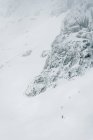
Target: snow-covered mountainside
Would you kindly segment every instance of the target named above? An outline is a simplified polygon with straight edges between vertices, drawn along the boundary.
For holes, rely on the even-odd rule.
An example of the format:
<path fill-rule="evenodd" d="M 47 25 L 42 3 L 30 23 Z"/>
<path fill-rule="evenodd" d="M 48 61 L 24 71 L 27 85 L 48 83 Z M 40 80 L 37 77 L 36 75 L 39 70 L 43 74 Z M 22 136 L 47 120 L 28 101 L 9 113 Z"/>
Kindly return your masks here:
<path fill-rule="evenodd" d="M 93 104 L 93 84 L 92 86 L 93 78 L 93 13 L 93 9 L 92 0 L 46 0 L 0 0 L 0 140 L 69 140 L 93 140 L 93 108 L 92 110 Z M 30 98 L 34 95 L 38 95 L 37 96 Z"/>
<path fill-rule="evenodd" d="M 56 86 L 57 82 L 60 78 L 63 79 L 63 78 L 70 79 L 76 76 L 79 76 L 83 74 L 86 70 L 87 69 L 93 67 L 93 8 L 91 4 L 89 7 L 89 3 L 85 2 L 87 3 L 82 4 L 80 8 L 80 5 L 79 5 L 74 8 L 72 8 L 65 18 L 64 23 L 64 27 L 61 31 L 60 33 L 53 42 L 51 51 L 48 53 L 47 51 L 47 57 L 44 68 L 43 69 L 40 75 L 36 77 L 32 84 L 27 88 L 26 94 L 29 96 L 31 95 L 32 96 L 39 94 L 43 92 L 49 87 L 51 86 L 54 87 Z M 74 12 L 74 14 L 71 13 Z"/>

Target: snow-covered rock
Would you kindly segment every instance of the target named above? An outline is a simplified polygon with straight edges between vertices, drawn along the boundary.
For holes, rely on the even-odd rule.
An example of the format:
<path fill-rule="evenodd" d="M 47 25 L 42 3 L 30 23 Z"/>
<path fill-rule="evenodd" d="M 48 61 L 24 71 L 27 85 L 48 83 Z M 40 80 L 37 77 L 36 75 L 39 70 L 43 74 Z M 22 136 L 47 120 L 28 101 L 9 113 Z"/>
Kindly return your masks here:
<path fill-rule="evenodd" d="M 74 15 L 74 11 L 69 13 L 67 16 L 66 15 L 67 13 L 62 16 L 58 16 L 59 10 L 56 4 L 60 6 L 60 11 L 62 10 L 59 0 L 51 0 L 56 2 L 54 9 L 55 9 L 52 17 L 50 16 L 46 16 L 44 12 L 37 11 L 39 10 L 39 4 L 37 9 L 36 5 L 31 4 L 30 6 L 29 2 L 37 2 L 38 4 L 43 1 L 42 7 L 43 5 L 42 11 L 46 9 L 51 11 L 51 6 L 48 5 L 49 10 L 47 7 L 47 0 L 0 0 L 4 5 L 8 6 L 9 2 L 10 1 L 10 9 L 8 13 L 4 11 L 6 11 L 1 2 L 0 5 L 1 9 L 0 8 L 0 13 L 5 12 L 8 17 L 0 18 L 0 140 L 93 140 L 93 69 L 90 69 L 90 63 L 92 67 L 92 50 L 93 46 L 92 35 L 92 25 L 88 28 L 81 28 L 76 25 L 69 26 L 67 23 L 67 30 L 60 30 L 60 25 L 64 24 L 62 23 L 62 17 L 66 17 L 69 23 L 72 18 L 70 17 L 71 13 Z M 82 69 L 85 74 L 84 76 L 80 76 L 77 78 L 73 78 L 73 80 L 68 80 L 68 71 L 70 70 L 72 73 L 72 77 L 80 73 L 76 73 L 76 65 Z M 35 17 L 30 16 L 29 9 L 32 10 L 31 6 L 36 10 Z M 76 1 L 79 3 L 85 0 L 71 0 L 72 4 L 68 3 L 69 6 L 74 7 L 73 3 Z M 83 57 L 81 57 L 83 65 L 78 65 L 80 59 L 80 55 L 79 53 L 82 48 L 81 53 Z M 71 58 L 72 52 L 68 53 L 70 48 L 73 52 L 73 56 L 75 56 L 75 60 Z M 31 94 L 35 95 L 40 94 L 40 95 L 33 98 L 28 98 Z M 89 70 L 85 73 L 88 68 L 84 68 L 88 61 L 89 64 Z M 24 93 L 25 90 L 28 84 L 29 84 L 27 89 L 28 97 Z M 15 9 L 17 2 L 21 2 L 21 4 Z M 40 12 L 44 14 L 44 17 L 39 17 Z M 60 0 L 60 2 L 63 1 L 64 5 L 68 0 Z M 91 4 L 87 5 L 88 10 L 92 5 Z M 60 63 L 61 57 L 64 57 L 62 63 Z M 77 46 L 75 52 L 75 46 L 73 46 L 77 44 L 81 46 Z M 66 52 L 65 50 L 63 44 L 67 45 L 66 46 Z M 49 50 L 49 53 L 44 52 L 44 50 Z M 24 16 L 24 13 L 29 16 L 27 17 Z M 42 58 L 42 54 L 47 57 Z M 48 89 L 48 87 L 55 87 L 53 88 Z M 51 43 L 52 44 L 51 51 L 50 49 Z M 16 4 L 12 5 L 14 1 Z M 90 52 L 91 56 L 87 53 Z M 10 19 L 9 15 L 12 15 Z M 32 91 L 34 86 L 34 92 Z M 80 6 L 81 10 L 83 8 Z M 17 16 L 15 19 L 15 14 Z M 61 67 L 62 64 L 64 68 Z M 33 80 L 34 76 L 36 78 Z M 44 92 L 43 94 L 39 93 Z M 60 72 L 59 70 L 63 70 Z M 30 80 L 32 83 L 30 84 Z"/>
<path fill-rule="evenodd" d="M 28 94 L 28 92 L 26 92 L 27 95 L 32 96 L 39 94 L 43 92 L 49 87 L 54 87 L 58 80 L 63 78 L 70 79 L 76 76 L 80 76 L 80 75 L 84 74 L 87 69 L 93 67 L 93 29 L 91 25 L 91 17 L 90 19 L 86 16 L 87 12 L 84 14 L 84 10 L 83 12 L 84 16 L 78 17 L 80 16 L 76 17 L 75 14 L 72 18 L 72 9 L 65 19 L 64 24 L 64 28 L 56 38 L 52 44 L 51 52 L 50 53 L 47 57 L 44 68 L 39 76 L 35 78 L 33 83 L 31 87 L 30 86 L 31 90 Z M 86 5 L 83 5 L 83 11 L 85 8 L 87 4 Z M 78 13 L 78 10 L 80 15 L 80 11 L 78 9 L 77 11 Z M 70 18 L 67 17 L 70 15 Z"/>

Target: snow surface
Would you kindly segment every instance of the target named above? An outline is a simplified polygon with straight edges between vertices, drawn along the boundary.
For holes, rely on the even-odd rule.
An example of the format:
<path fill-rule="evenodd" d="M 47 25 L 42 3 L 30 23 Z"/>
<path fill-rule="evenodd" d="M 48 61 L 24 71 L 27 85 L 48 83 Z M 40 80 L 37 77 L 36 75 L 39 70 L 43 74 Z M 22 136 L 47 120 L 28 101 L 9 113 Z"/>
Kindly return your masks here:
<path fill-rule="evenodd" d="M 92 102 L 93 96 L 93 88 L 92 84 L 93 80 L 93 69 L 87 72 L 85 76 L 80 77 L 71 81 L 60 81 L 57 87 L 53 89 L 49 89 L 44 93 L 32 98 L 28 98 L 24 93 L 27 86 L 33 79 L 37 75 L 41 72 L 45 62 L 45 59 L 41 57 L 42 51 L 50 49 L 51 44 L 60 31 L 60 27 L 62 26 L 62 19 L 64 19 L 65 14 L 57 17 L 43 17 L 35 19 L 32 23 L 32 25 L 27 25 L 30 24 L 30 19 L 28 18 L 26 24 L 24 19 L 15 20 L 7 19 L 8 21 L 3 22 L 4 19 L 1 20 L 1 26 L 0 39 L 1 37 L 0 44 L 0 103 L 0 140 L 93 140 L 93 100 Z M 31 50 L 31 54 L 24 57 L 24 53 Z M 8 23 L 4 25 L 3 23 Z"/>

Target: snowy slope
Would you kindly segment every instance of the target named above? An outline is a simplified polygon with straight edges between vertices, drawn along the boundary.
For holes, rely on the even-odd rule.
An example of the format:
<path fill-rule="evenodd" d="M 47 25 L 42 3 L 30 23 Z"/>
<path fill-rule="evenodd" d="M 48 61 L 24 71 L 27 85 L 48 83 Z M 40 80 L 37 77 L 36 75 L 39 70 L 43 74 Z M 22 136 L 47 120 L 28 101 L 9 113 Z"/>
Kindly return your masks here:
<path fill-rule="evenodd" d="M 25 90 L 27 86 L 33 79 L 36 76 L 41 72 L 44 66 L 46 59 L 41 57 L 41 55 L 43 50 L 50 50 L 50 47 L 55 38 L 60 32 L 60 28 L 62 27 L 62 23 L 66 14 L 63 14 L 57 17 L 41 16 L 33 19 L 29 17 L 27 18 L 22 17 L 10 18 L 1 19 L 0 26 L 1 24 L 0 41 L 0 139 L 3 140 L 64 140 L 93 140 L 93 100 L 92 102 L 93 94 L 93 88 L 92 84 L 93 80 L 93 69 L 89 70 L 84 76 L 77 78 L 72 79 L 74 80 L 69 81 L 65 80 L 59 81 L 58 86 L 52 90 L 51 88 L 42 94 L 33 98 L 28 98 L 25 94 Z"/>
<path fill-rule="evenodd" d="M 12 132 L 13 129 L 12 135 L 16 131 L 17 131 L 16 134 L 13 139 L 17 137 L 18 133 L 17 129 L 20 127 L 20 130 L 21 130 L 22 125 L 24 125 L 25 121 L 28 121 L 30 117 L 29 115 L 33 116 L 37 109 L 37 113 L 38 111 L 38 102 L 33 100 L 34 101 L 30 101 L 24 94 L 24 92 L 26 88 L 28 83 L 40 72 L 44 65 L 45 61 L 41 56 L 43 50 L 46 49 L 51 48 L 49 47 L 58 33 L 59 35 L 62 18 L 62 16 L 59 17 L 55 17 L 43 19 L 43 18 L 39 19 L 31 28 L 31 30 L 29 27 L 29 31 L 23 34 L 21 32 L 20 35 L 15 37 L 10 35 L 10 39 L 11 37 L 12 41 L 6 38 L 6 42 L 1 42 L 3 43 L 3 47 L 1 47 L 0 52 L 1 50 L 0 61 L 1 65 L 0 74 L 0 94 L 1 92 L 0 101 L 0 113 L 1 111 L 0 118 L 0 122 L 1 126 L 0 131 L 0 139 L 4 140 L 8 138 L 8 139 L 12 139 L 11 130 Z M 30 55 L 24 57 L 24 54 L 30 50 L 32 51 Z M 32 113 L 28 110 L 32 107 Z M 19 140 L 22 135 L 21 131 L 20 131 L 21 135 L 19 135 Z M 28 107 L 24 106 L 27 104 Z M 24 118 L 21 120 L 22 116 Z M 18 128 L 14 127 L 18 126 Z M 17 130 L 13 130 L 14 128 Z M 31 137 L 27 138 L 30 139 L 30 138 Z"/>
<path fill-rule="evenodd" d="M 31 140 L 36 140 L 41 139 L 39 140 L 47 139 L 45 140 L 51 139 L 55 140 L 59 139 L 68 140 L 70 139 L 75 140 L 81 139 L 88 140 L 92 140 L 93 138 L 93 124 L 92 126 L 93 118 L 93 110 L 92 108 L 93 104 L 92 100 L 93 96 L 93 85 L 92 87 L 93 78 L 92 80 L 93 74 L 93 70 L 92 70 L 85 75 L 87 76 L 82 77 L 77 80 L 69 81 L 71 82 L 63 81 L 63 84 L 59 82 L 59 86 L 55 89 L 50 90 L 45 93 L 38 96 L 34 98 L 27 98 L 24 94 L 23 96 L 23 92 L 25 88 L 26 80 L 28 73 L 27 69 L 23 67 L 28 65 L 26 64 L 21 62 L 21 66 L 20 65 L 19 67 L 18 62 L 15 67 L 13 65 L 8 68 L 2 72 L 2 77 L 0 74 L 0 81 L 3 83 L 0 83 L 1 86 L 0 91 L 1 94 L 0 99 L 0 108 L 1 112 L 0 117 L 0 139 L 4 140 L 11 139 L 9 140 L 15 139 L 13 140 L 19 139 L 28 140 L 33 139 Z M 31 70 L 30 69 L 29 74 L 30 75 L 31 74 Z"/>

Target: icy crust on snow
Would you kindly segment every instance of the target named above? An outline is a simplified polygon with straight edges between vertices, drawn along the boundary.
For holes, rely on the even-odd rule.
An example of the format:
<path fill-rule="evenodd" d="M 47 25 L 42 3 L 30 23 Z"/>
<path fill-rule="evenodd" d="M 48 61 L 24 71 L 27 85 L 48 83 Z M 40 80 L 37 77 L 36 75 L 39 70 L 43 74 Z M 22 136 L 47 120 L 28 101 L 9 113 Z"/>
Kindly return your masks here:
<path fill-rule="evenodd" d="M 60 34 L 57 36 L 52 45 L 52 48 L 50 52 L 47 57 L 44 68 L 40 75 L 35 78 L 31 85 L 27 88 L 26 95 L 30 96 L 34 96 L 43 92 L 48 88 L 51 87 L 55 87 L 57 83 L 58 80 L 63 78 L 68 79 L 84 74 L 87 69 L 93 67 L 93 33 L 92 18 L 87 19 L 87 14 L 89 14 L 89 7 L 88 9 L 88 13 L 86 10 L 85 15 L 84 14 L 81 18 L 80 16 L 78 17 L 82 19 L 78 19 L 75 20 L 76 17 L 73 16 L 73 17 L 70 16 L 70 19 L 68 18 L 70 14 L 68 14 L 64 22 L 64 30 L 62 30 Z M 91 16 L 91 11 L 90 14 Z"/>

